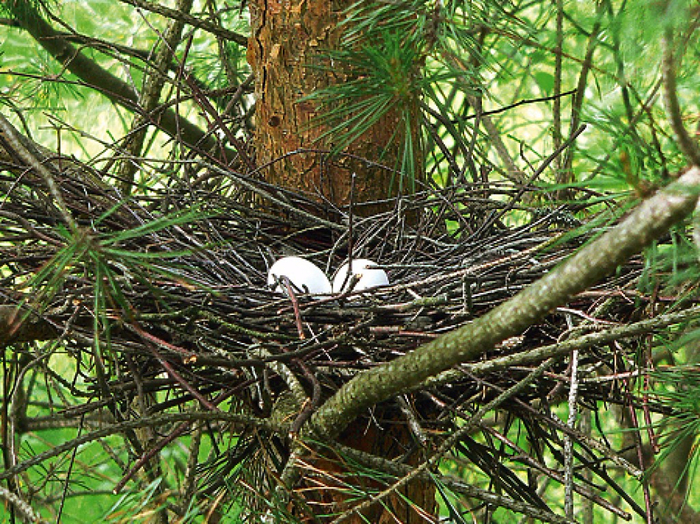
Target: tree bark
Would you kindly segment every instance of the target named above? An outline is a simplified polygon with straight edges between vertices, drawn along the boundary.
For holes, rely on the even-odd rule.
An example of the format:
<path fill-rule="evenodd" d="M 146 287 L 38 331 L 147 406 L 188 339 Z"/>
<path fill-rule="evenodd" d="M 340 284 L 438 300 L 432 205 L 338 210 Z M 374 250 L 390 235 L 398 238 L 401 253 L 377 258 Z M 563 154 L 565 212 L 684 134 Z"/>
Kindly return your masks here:
<path fill-rule="evenodd" d="M 338 47 L 342 31 L 338 24 L 344 19 L 344 11 L 353 3 L 348 0 L 306 2 L 302 0 L 285 1 L 275 0 L 269 1 L 255 0 L 250 2 L 252 33 L 248 48 L 248 60 L 256 76 L 255 90 L 256 98 L 255 142 L 258 165 L 265 167 L 264 176 L 270 184 L 305 193 L 315 201 L 327 201 L 337 206 L 347 206 L 352 198 L 360 214 L 369 215 L 385 209 L 392 205 L 391 199 L 407 189 L 405 183 L 400 185 L 396 168 L 400 163 L 403 126 L 398 111 L 391 110 L 340 154 L 329 160 L 329 155 L 321 152 L 333 149 L 333 139 L 320 139 L 329 127 L 319 124 L 320 109 L 312 101 L 303 99 L 319 90 L 351 79 L 351 73 L 338 66 L 331 70 L 327 51 Z M 423 154 L 417 145 L 412 153 L 418 166 Z M 361 206 L 361 203 L 385 200 L 383 205 Z M 418 144 L 417 125 L 413 125 L 413 144 Z M 417 98 L 413 114 L 417 123 L 419 111 Z M 353 186 L 352 177 L 354 172 L 356 176 Z"/>
<path fill-rule="evenodd" d="M 57 338 L 58 334 L 58 330 L 46 320 L 34 312 L 23 308 L 19 308 L 15 306 L 0 306 L 0 347 L 12 344 L 34 341 L 51 340 Z"/>
<path fill-rule="evenodd" d="M 340 208 L 352 204 L 355 213 L 366 216 L 391 209 L 395 198 L 416 185 L 401 182 L 398 170 L 403 150 L 405 124 L 398 109 L 391 110 L 339 154 L 328 154 L 334 147 L 333 138 L 323 138 L 329 127 L 318 122 L 323 110 L 306 97 L 320 90 L 352 78 L 352 72 L 329 68 L 328 51 L 338 48 L 342 34 L 340 24 L 353 0 L 306 2 L 302 0 L 254 0 L 249 2 L 252 29 L 247 56 L 256 78 L 255 146 L 257 164 L 262 167 L 265 180 L 273 185 L 302 193 L 314 202 L 327 202 Z M 413 503 L 432 515 L 435 509 L 435 489 L 432 482 L 419 478 L 408 485 L 402 493 L 392 496 L 386 508 L 373 508 L 366 514 L 354 515 L 346 520 L 349 524 L 396 522 L 396 518 L 407 524 L 426 522 L 423 516 L 415 510 Z M 358 420 L 340 439 L 342 443 L 360 450 L 369 450 L 389 458 L 402 456 L 397 447 L 410 448 L 412 436 L 405 422 L 399 417 L 391 434 Z M 353 504 L 353 495 L 344 495 L 340 489 L 304 489 L 313 485 L 302 480 L 301 491 L 310 507 L 332 505 L 338 512 Z M 414 165 L 419 166 L 411 176 L 422 179 L 422 154 L 418 132 L 419 105 L 417 97 L 410 113 L 414 118 L 411 127 Z M 358 486 L 369 487 L 338 462 L 317 458 L 314 465 L 334 476 L 348 475 L 358 481 Z M 421 458 L 414 454 L 411 460 L 416 463 Z"/>

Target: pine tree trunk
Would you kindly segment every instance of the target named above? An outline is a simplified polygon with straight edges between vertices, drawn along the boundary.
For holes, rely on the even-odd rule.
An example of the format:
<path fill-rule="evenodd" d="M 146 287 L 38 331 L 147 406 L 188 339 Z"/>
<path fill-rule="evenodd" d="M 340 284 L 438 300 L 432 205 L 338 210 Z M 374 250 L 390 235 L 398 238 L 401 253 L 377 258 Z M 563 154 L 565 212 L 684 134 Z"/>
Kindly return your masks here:
<path fill-rule="evenodd" d="M 327 201 L 341 208 L 351 201 L 351 175 L 356 174 L 352 196 L 356 212 L 366 215 L 385 210 L 394 204 L 390 200 L 409 188 L 411 184 L 398 184 L 391 171 L 398 166 L 403 138 L 396 130 L 401 128 L 398 113 L 391 111 L 351 145 L 346 152 L 351 156 L 338 155 L 328 162 L 329 155 L 319 153 L 333 148 L 331 141 L 318 139 L 328 128 L 314 123 L 320 111 L 312 102 L 302 98 L 335 83 L 348 81 L 346 73 L 318 66 L 329 49 L 335 49 L 341 36 L 339 24 L 352 0 L 307 2 L 303 0 L 252 0 L 250 4 L 252 32 L 248 47 L 248 60 L 256 75 L 255 142 L 257 166 L 264 166 L 263 177 L 271 184 L 303 193 L 317 202 Z M 417 480 L 386 501 L 386 506 L 378 504 L 362 516 L 356 515 L 344 521 L 350 523 L 383 522 L 426 523 L 414 505 L 432 514 L 435 505 L 434 486 Z M 390 432 L 384 432 L 374 426 L 358 421 L 339 440 L 344 444 L 388 458 L 399 457 L 411 444 L 412 434 L 399 416 Z M 334 507 L 337 513 L 354 503 L 334 489 L 303 490 L 299 493 L 306 493 L 310 507 Z M 314 465 L 340 477 L 348 474 L 338 462 L 317 458 Z M 422 166 L 422 150 L 414 145 L 415 165 Z M 362 206 L 362 202 L 371 202 L 384 199 L 384 204 Z M 391 169 L 383 169 L 361 159 L 382 163 Z M 418 99 L 413 114 L 418 118 Z M 418 136 L 413 136 L 413 144 L 419 144 Z M 367 490 L 382 487 L 364 485 Z M 358 479 L 358 488 L 364 482 Z"/>
<path fill-rule="evenodd" d="M 318 138 L 329 129 L 317 123 L 319 111 L 314 103 L 303 99 L 318 89 L 349 80 L 339 67 L 330 71 L 326 52 L 337 47 L 342 31 L 338 25 L 352 0 L 307 2 L 303 0 L 282 1 L 278 0 L 254 0 L 249 3 L 251 13 L 252 33 L 248 48 L 248 60 L 256 75 L 255 91 L 256 95 L 255 139 L 257 164 L 264 167 L 264 180 L 281 187 L 305 193 L 316 201 L 327 201 L 339 206 L 347 205 L 351 197 L 351 174 L 356 173 L 352 201 L 359 203 L 394 197 L 404 190 L 390 171 L 361 160 L 366 158 L 395 170 L 401 153 L 402 133 L 398 114 L 391 111 L 351 145 L 346 152 L 353 156 L 337 155 L 328 163 L 329 156 L 320 153 L 334 147 L 330 140 Z M 387 208 L 390 202 L 383 206 L 358 206 L 358 213 L 368 215 Z M 423 154 L 417 145 L 413 153 L 418 166 Z M 419 113 L 416 99 L 416 119 Z M 414 144 L 420 143 L 414 135 Z"/>

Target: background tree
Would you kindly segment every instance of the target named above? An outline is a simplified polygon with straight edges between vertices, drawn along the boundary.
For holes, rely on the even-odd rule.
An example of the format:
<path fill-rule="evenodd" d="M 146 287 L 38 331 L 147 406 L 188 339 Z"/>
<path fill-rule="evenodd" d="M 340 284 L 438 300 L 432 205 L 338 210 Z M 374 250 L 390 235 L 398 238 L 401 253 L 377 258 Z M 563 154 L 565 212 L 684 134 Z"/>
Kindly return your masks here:
<path fill-rule="evenodd" d="M 245 4 L 125 0 L 114 7 L 91 2 L 51 4 L 15 0 L 4 4 L 0 156 L 4 199 L 0 207 L 3 377 L 1 496 L 9 519 L 208 521 L 345 521 L 402 522 L 512 519 L 513 512 L 546 522 L 597 521 L 617 517 L 697 521 L 692 483 L 697 426 L 697 252 L 688 218 L 698 197 L 700 153 L 688 125 L 696 111 L 697 12 L 689 2 L 660 4 L 533 2 L 404 2 L 251 4 L 251 30 Z M 397 285 L 352 297 L 281 297 L 266 288 L 266 269 L 276 257 L 293 251 L 331 271 L 349 258 L 369 257 L 381 262 Z"/>

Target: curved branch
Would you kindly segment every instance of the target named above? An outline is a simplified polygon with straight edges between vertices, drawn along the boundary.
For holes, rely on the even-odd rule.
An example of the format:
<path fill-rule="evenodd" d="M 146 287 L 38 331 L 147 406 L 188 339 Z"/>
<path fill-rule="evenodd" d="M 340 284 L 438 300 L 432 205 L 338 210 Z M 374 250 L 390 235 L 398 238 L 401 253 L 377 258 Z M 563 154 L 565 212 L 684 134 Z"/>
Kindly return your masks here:
<path fill-rule="evenodd" d="M 616 326 L 604 331 L 590 333 L 529 350 L 464 365 L 464 368 L 452 369 L 431 378 L 416 387 L 416 389 L 426 389 L 438 387 L 458 380 L 463 377 L 465 370 L 472 374 L 481 376 L 514 367 L 535 364 L 552 357 L 562 357 L 569 354 L 575 349 L 585 349 L 608 344 L 616 341 L 656 332 L 667 327 L 689 321 L 696 318 L 700 318 L 700 305 L 687 309 L 665 314 L 628 324 Z M 636 476 L 638 472 L 627 472 Z"/>
<path fill-rule="evenodd" d="M 72 216 L 52 173 L 25 144 L 9 121 L 0 113 L 0 146 L 6 151 L 11 152 L 18 156 L 21 161 L 31 168 L 41 177 L 51 196 L 59 210 L 64 221 L 70 227 L 72 231 L 77 231 L 77 224 Z"/>
<path fill-rule="evenodd" d="M 511 299 L 470 324 L 446 334 L 402 357 L 358 375 L 335 393 L 310 420 L 307 432 L 320 439 L 334 438 L 363 410 L 383 401 L 412 386 L 457 364 L 474 360 L 503 340 L 518 335 L 545 316 L 554 308 L 597 282 L 665 232 L 692 211 L 696 204 L 700 187 L 700 168 L 693 167 L 666 188 L 642 204 L 617 226 L 583 248 L 561 265 Z"/>
<path fill-rule="evenodd" d="M 140 96 L 132 87 L 85 56 L 68 41 L 63 34 L 52 28 L 26 0 L 14 0 L 6 3 L 7 9 L 13 14 L 20 26 L 30 34 L 48 53 L 89 86 L 100 92 L 111 101 L 135 112 L 141 112 L 138 102 Z M 209 150 L 216 145 L 215 137 L 206 133 L 196 125 L 177 114 L 173 109 L 169 108 L 163 112 L 158 123 L 162 130 L 171 136 L 180 138 L 191 147 L 197 147 Z"/>
<path fill-rule="evenodd" d="M 71 28 L 71 32 L 60 31 L 56 32 L 69 43 L 77 45 L 82 48 L 88 47 L 119 60 L 118 54 L 133 58 L 148 64 L 152 57 L 152 50 L 136 48 L 92 36 L 81 34 Z M 250 86 L 253 76 L 249 75 L 248 79 L 243 81 L 240 85 L 231 85 L 227 87 L 216 89 L 209 89 L 200 79 L 192 78 L 199 90 L 212 98 L 235 92 L 240 96 L 243 93 L 253 92 Z M 0 18 L 0 26 L 22 29 L 17 19 Z M 180 72 L 180 65 L 174 60 L 167 64 L 167 70 L 171 72 Z M 525 103 L 532 103 L 540 101 L 539 99 L 520 101 L 517 105 Z M 184 101 L 187 97 L 180 95 L 179 100 Z M 494 112 L 500 112 L 510 108 L 501 108 Z"/>
<path fill-rule="evenodd" d="M 690 136 L 683 123 L 681 110 L 676 91 L 677 87 L 676 82 L 675 67 L 675 63 L 672 46 L 673 34 L 671 28 L 667 28 L 662 39 L 662 67 L 663 89 L 663 97 L 665 109 L 679 148 L 690 162 L 697 166 L 700 166 L 700 148 L 695 140 Z"/>

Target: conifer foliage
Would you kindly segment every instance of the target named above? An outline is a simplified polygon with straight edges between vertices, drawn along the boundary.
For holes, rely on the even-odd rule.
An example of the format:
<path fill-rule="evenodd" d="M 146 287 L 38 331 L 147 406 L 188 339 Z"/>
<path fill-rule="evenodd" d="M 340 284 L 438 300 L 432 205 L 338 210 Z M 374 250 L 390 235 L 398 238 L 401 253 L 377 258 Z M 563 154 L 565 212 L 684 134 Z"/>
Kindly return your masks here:
<path fill-rule="evenodd" d="M 117 2 L 6 0 L 0 7 L 0 339 L 2 350 L 0 508 L 3 522 L 314 523 L 533 522 L 698 522 L 700 501 L 695 485 L 700 417 L 698 301 L 700 150 L 698 143 L 699 10 L 692 1 L 363 1 L 121 0 Z M 269 271 L 284 256 L 312 272 L 323 293 L 311 296 L 303 276 Z M 373 288 L 362 270 L 381 276 Z"/>

